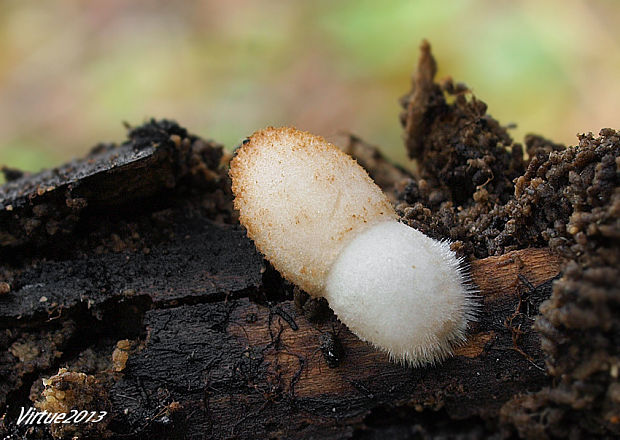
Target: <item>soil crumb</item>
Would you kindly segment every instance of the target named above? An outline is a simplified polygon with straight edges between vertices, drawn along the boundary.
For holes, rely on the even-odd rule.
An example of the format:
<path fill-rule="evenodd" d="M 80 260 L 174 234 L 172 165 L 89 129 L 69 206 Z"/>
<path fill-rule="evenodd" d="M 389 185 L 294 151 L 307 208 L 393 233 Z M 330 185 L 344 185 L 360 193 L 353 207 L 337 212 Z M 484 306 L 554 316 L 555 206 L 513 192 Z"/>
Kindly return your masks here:
<path fill-rule="evenodd" d="M 50 432 L 55 439 L 74 438 L 103 438 L 110 437 L 107 428 L 110 417 L 110 404 L 107 393 L 104 388 L 95 377 L 81 372 L 73 372 L 61 367 L 56 375 L 43 380 L 44 389 L 41 394 L 41 399 L 35 402 L 35 406 L 38 410 L 53 414 L 63 413 L 67 415 L 67 421 L 73 415 L 76 422 L 71 423 L 59 422 L 50 424 Z M 89 418 L 97 422 L 83 422 Z"/>
<path fill-rule="evenodd" d="M 93 232 L 89 238 L 96 238 L 103 249 L 118 252 L 126 248 L 144 250 L 147 246 L 143 234 L 145 225 L 118 221 L 124 217 L 139 221 L 145 212 L 151 213 L 160 206 L 168 207 L 176 200 L 190 200 L 196 213 L 221 222 L 230 222 L 232 213 L 229 184 L 225 168 L 227 159 L 221 146 L 193 135 L 173 121 L 153 119 L 140 126 L 128 129 L 128 139 L 121 144 L 99 144 L 85 157 L 33 175 L 11 175 L 15 177 L 0 187 L 0 259 L 14 259 L 15 254 L 31 253 L 40 256 L 51 250 L 56 253 L 71 252 L 82 245 L 87 252 L 95 245 L 92 241 L 75 243 L 75 235 L 85 236 L 84 232 Z"/>

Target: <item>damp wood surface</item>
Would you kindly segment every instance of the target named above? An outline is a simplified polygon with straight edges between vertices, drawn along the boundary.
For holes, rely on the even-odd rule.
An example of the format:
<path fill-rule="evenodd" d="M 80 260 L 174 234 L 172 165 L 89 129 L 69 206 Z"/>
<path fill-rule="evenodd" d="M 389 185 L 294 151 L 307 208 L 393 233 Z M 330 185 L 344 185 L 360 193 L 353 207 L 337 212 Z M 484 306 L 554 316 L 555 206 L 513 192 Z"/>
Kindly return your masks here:
<path fill-rule="evenodd" d="M 212 438 L 249 437 L 308 438 L 339 438 L 375 432 L 363 422 L 376 413 L 394 406 L 409 410 L 413 419 L 440 411 L 458 419 L 493 417 L 511 396 L 526 389 L 537 389 L 546 382 L 538 339 L 527 326 L 521 327 L 518 341 L 507 321 L 516 313 L 526 288 L 521 283 L 519 274 L 538 286 L 546 284 L 558 274 L 558 260 L 542 248 L 514 252 L 504 257 L 492 257 L 476 262 L 473 273 L 475 280 L 490 275 L 492 289 L 480 291 L 484 304 L 480 318 L 467 343 L 456 351 L 456 355 L 439 366 L 413 369 L 390 362 L 387 356 L 363 342 L 337 323 L 312 324 L 298 313 L 292 301 L 284 301 L 275 306 L 260 305 L 245 298 L 228 301 L 147 311 L 145 319 L 149 334 L 144 350 L 129 358 L 123 379 L 112 390 L 116 405 L 136 410 L 138 421 L 148 417 L 149 402 L 144 396 L 157 396 L 158 390 L 165 390 L 192 415 L 191 424 L 184 425 L 188 436 L 206 433 Z M 322 332 L 335 332 L 343 345 L 345 353 L 338 367 L 329 368 L 319 348 Z M 157 408 L 156 399 L 151 397 L 151 408 Z"/>

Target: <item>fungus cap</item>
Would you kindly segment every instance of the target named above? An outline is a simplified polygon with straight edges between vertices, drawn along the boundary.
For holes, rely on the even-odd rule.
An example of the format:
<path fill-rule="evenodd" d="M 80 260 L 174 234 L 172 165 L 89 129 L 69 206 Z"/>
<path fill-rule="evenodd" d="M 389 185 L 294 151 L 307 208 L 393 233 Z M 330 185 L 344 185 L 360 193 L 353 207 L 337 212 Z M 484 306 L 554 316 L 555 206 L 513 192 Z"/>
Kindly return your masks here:
<path fill-rule="evenodd" d="M 321 137 L 286 127 L 277 129 L 269 128 L 254 133 L 238 151 L 231 164 L 232 189 L 235 195 L 234 205 L 240 214 L 240 221 L 246 228 L 249 236 L 264 255 L 283 276 L 313 296 L 322 296 L 327 275 L 334 261 L 353 236 L 375 223 L 396 218 L 396 214 L 388 199 L 356 161 Z"/>

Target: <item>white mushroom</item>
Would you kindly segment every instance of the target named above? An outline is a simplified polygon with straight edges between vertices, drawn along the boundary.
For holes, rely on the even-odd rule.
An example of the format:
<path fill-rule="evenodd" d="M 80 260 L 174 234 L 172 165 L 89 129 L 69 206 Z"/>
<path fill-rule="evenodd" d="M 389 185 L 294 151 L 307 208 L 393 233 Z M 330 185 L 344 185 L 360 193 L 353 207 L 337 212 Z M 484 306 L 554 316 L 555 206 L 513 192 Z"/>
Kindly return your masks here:
<path fill-rule="evenodd" d="M 236 209 L 240 211 L 240 220 L 257 247 L 284 277 L 315 297 L 325 297 L 340 320 L 359 337 L 388 352 L 391 358 L 415 366 L 434 363 L 450 355 L 454 347 L 464 341 L 468 323 L 474 318 L 476 305 L 472 289 L 458 259 L 446 241 L 437 241 L 401 223 L 388 199 L 357 162 L 321 137 L 286 127 L 260 130 L 252 135 L 237 152 L 230 169 Z"/>

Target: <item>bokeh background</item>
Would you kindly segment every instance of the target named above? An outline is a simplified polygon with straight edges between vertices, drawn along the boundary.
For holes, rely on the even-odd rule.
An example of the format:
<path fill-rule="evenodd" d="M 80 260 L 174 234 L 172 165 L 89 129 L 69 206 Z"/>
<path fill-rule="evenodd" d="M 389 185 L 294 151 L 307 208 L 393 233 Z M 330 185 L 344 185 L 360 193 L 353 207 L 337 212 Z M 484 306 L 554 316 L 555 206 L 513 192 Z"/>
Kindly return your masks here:
<path fill-rule="evenodd" d="M 512 136 L 519 141 L 527 132 L 536 132 L 563 143 L 576 144 L 575 134 L 620 124 L 620 0 L 507 1 L 503 0 L 471 0 L 449 1 L 375 0 L 243 0 L 165 1 L 1 0 L 0 5 L 0 164 L 34 171 L 85 154 L 95 142 L 124 140 L 123 120 L 135 126 L 150 117 L 175 119 L 196 134 L 219 141 L 230 149 L 256 129 L 268 125 L 292 124 L 336 140 L 341 133 L 352 132 L 381 147 L 394 160 L 405 161 L 398 118 L 398 98 L 409 90 L 410 75 L 416 63 L 421 38 L 430 40 L 440 67 L 439 77 L 448 75 L 469 85 L 503 124 L 517 123 Z"/>

